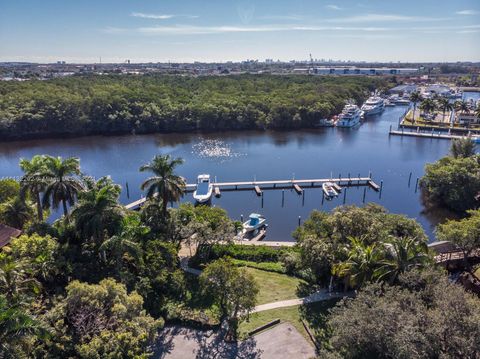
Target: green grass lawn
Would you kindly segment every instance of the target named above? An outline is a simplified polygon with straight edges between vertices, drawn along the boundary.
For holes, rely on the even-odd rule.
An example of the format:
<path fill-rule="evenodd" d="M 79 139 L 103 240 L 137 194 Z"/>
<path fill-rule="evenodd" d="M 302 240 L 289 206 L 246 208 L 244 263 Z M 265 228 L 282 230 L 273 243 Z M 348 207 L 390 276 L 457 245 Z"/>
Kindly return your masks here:
<path fill-rule="evenodd" d="M 300 279 L 283 274 L 265 271 L 257 269 L 244 267 L 247 271 L 253 275 L 259 286 L 259 291 L 257 304 L 263 304 L 282 300 L 298 298 L 297 290 L 300 284 L 305 284 L 305 282 Z"/>
<path fill-rule="evenodd" d="M 253 275 L 259 287 L 259 293 L 257 299 L 257 305 L 283 300 L 294 299 L 299 297 L 299 288 L 304 290 L 306 286 L 306 282 L 298 278 L 278 273 L 266 271 L 254 268 L 241 267 Z M 187 298 L 185 298 L 185 305 L 173 316 L 178 317 L 196 319 L 200 316 L 204 316 L 209 318 L 208 322 L 212 324 L 217 321 L 216 315 L 217 311 L 213 303 L 213 298 L 205 297 L 201 292 L 197 276 L 190 274 L 185 274 L 187 289 Z M 296 316 L 293 314 L 298 311 L 298 305 L 296 310 L 291 308 L 273 310 L 267 312 L 285 312 L 282 318 L 286 321 L 291 321 L 296 326 L 301 326 L 298 317 L 298 312 Z M 258 321 L 266 323 L 273 313 L 269 313 L 269 317 L 261 314 L 259 319 L 255 322 L 254 327 L 245 331 L 248 331 L 259 326 Z"/>
<path fill-rule="evenodd" d="M 249 332 L 278 318 L 283 322 L 288 322 L 294 326 L 307 340 L 310 340 L 308 335 L 301 321 L 303 318 L 313 333 L 320 333 L 325 327 L 326 318 L 328 313 L 328 309 L 334 306 L 338 299 L 331 300 L 313 303 L 305 305 L 274 309 L 257 313 L 251 314 L 249 320 L 240 323 L 239 332 L 240 338 L 246 338 Z"/>

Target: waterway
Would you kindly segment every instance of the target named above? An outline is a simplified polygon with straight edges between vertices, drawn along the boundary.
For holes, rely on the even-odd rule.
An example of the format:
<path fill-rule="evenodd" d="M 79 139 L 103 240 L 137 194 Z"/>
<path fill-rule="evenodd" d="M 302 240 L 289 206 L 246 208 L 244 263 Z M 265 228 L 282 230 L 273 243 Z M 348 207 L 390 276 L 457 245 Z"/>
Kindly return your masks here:
<path fill-rule="evenodd" d="M 40 140 L 0 143 L 0 177 L 21 176 L 18 162 L 20 158 L 30 158 L 36 154 L 47 154 L 57 156 L 76 156 L 80 158 L 83 172 L 95 177 L 109 175 L 124 188 L 128 182 L 130 199 L 124 189 L 120 199 L 124 203 L 138 199 L 142 195 L 140 184 L 147 175 L 138 171 L 139 167 L 157 154 L 167 154 L 185 159 L 185 163 L 177 170 L 192 184 L 199 173 L 209 173 L 219 181 L 259 180 L 300 178 L 328 178 L 332 176 L 366 176 L 371 171 L 376 182 L 384 181 L 382 195 L 368 188 L 364 202 L 374 202 L 386 207 L 390 212 L 404 214 L 419 221 L 432 239 L 435 225 L 445 217 L 442 213 L 426 211 L 422 203 L 420 191 L 415 190 L 416 179 L 422 176 L 425 164 L 437 160 L 448 153 L 450 144 L 449 140 L 388 136 L 390 125 L 396 126 L 406 107 L 399 106 L 386 109 L 381 115 L 369 118 L 360 127 L 353 129 L 321 128 L 317 129 L 284 132 L 270 131 L 251 131 L 214 133 L 160 134 L 136 136 L 90 137 L 71 139 Z M 258 212 L 266 217 L 269 225 L 266 239 L 276 241 L 290 241 L 292 231 L 298 226 L 299 220 L 303 222 L 313 209 L 328 211 L 343 204 L 343 194 L 331 201 L 322 201 L 321 189 L 306 188 L 304 199 L 293 190 L 286 190 L 282 207 L 282 190 L 265 191 L 263 201 L 253 192 L 223 192 L 221 198 L 212 200 L 212 205 L 224 208 L 233 219 L 246 218 L 250 212 Z M 363 205 L 363 188 L 348 188 L 345 204 Z M 478 98 L 479 94 L 468 93 L 466 97 Z M 191 193 L 183 200 L 193 202 Z"/>

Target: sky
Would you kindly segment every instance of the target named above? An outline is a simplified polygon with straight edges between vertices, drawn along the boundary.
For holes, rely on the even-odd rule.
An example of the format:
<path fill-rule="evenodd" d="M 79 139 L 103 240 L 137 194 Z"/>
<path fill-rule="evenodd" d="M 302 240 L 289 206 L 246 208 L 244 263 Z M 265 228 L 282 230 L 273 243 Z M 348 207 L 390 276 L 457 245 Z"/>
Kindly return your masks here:
<path fill-rule="evenodd" d="M 59 61 L 86 63 L 103 62 L 123 62 L 128 59 L 132 62 L 190 62 L 197 61 L 214 62 L 239 61 L 248 59 L 305 60 L 311 55 L 315 59 L 351 60 L 358 61 L 429 62 L 480 61 L 480 0 L 288 0 L 61 0 L 0 0 L 0 61 L 54 62 Z"/>

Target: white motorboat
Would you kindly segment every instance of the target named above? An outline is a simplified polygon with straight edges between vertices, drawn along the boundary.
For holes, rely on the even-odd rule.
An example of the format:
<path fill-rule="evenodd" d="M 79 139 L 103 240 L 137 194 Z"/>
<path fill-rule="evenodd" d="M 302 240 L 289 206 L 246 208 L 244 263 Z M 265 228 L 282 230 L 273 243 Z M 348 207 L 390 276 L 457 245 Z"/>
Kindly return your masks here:
<path fill-rule="evenodd" d="M 210 175 L 208 174 L 202 174 L 197 177 L 197 185 L 195 190 L 193 194 L 193 198 L 199 203 L 204 203 L 208 202 L 211 198 L 213 191 L 213 186 L 211 182 L 210 181 Z"/>
<path fill-rule="evenodd" d="M 334 119 L 330 119 L 324 118 L 326 119 L 320 119 L 316 126 L 319 127 L 331 127 L 335 125 L 335 123 Z"/>
<path fill-rule="evenodd" d="M 337 191 L 335 188 L 334 183 L 330 182 L 326 182 L 322 184 L 322 188 L 324 195 L 327 200 L 333 199 L 333 198 L 338 196 L 338 192 Z"/>
<path fill-rule="evenodd" d="M 361 109 L 364 113 L 365 116 L 369 116 L 374 115 L 381 113 L 384 109 L 385 103 L 384 99 L 378 96 L 373 96 L 369 98 L 368 98 L 361 108 Z"/>
<path fill-rule="evenodd" d="M 251 213 L 248 220 L 247 221 L 243 223 L 243 227 L 244 231 L 248 233 L 249 232 L 255 231 L 266 225 L 266 218 L 259 214 L 255 213 Z"/>
<path fill-rule="evenodd" d="M 337 127 L 341 127 L 350 128 L 355 126 L 359 124 L 361 120 L 362 113 L 358 107 L 354 104 L 347 104 L 344 108 L 342 112 L 339 116 L 339 118 L 336 124 Z"/>
<path fill-rule="evenodd" d="M 394 101 L 396 105 L 410 105 L 410 100 L 406 98 L 399 98 L 401 97 L 398 98 Z"/>

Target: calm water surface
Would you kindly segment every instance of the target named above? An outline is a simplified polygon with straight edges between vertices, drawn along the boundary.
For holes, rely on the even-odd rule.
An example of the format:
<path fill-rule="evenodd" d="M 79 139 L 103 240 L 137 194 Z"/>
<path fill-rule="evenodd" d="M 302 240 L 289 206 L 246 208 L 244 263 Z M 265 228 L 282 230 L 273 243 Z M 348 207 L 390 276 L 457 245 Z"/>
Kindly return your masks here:
<path fill-rule="evenodd" d="M 419 221 L 431 238 L 434 227 L 442 217 L 437 214 L 426 212 L 421 202 L 419 191 L 415 194 L 415 183 L 417 178 L 422 176 L 425 163 L 434 161 L 447 154 L 451 141 L 445 140 L 388 136 L 389 125 L 395 126 L 406 108 L 402 107 L 387 108 L 382 115 L 370 118 L 357 129 L 337 129 L 333 128 L 288 132 L 232 132 L 205 134 L 163 134 L 136 136 L 93 137 L 63 140 L 45 140 L 14 142 L 0 144 L 0 177 L 22 175 L 18 165 L 19 158 L 29 158 L 36 154 L 44 154 L 81 157 L 82 172 L 97 177 L 110 174 L 114 181 L 124 186 L 128 181 L 130 192 L 130 202 L 142 196 L 139 187 L 146 174 L 139 173 L 138 168 L 158 153 L 185 158 L 185 164 L 177 171 L 191 183 L 199 173 L 209 173 L 220 181 L 258 180 L 299 178 L 326 178 L 339 175 L 366 176 L 372 170 L 374 181 L 384 181 L 382 196 L 370 189 L 366 192 L 366 202 L 375 202 L 387 207 L 390 212 L 404 214 Z M 212 199 L 212 204 L 226 209 L 234 220 L 253 212 L 259 212 L 266 216 L 269 224 L 267 240 L 292 241 L 291 232 L 298 226 L 298 216 L 303 221 L 313 209 L 329 210 L 343 203 L 343 195 L 332 201 L 322 203 L 321 189 L 307 189 L 304 202 L 293 190 L 285 190 L 285 200 L 282 208 L 282 191 L 265 191 L 262 209 L 262 200 L 252 192 L 223 192 L 221 199 Z M 362 204 L 363 188 L 349 188 L 347 194 L 346 204 Z M 129 203 L 125 189 L 121 198 L 123 203 Z M 410 188 L 407 182 L 411 171 L 412 177 Z M 194 202 L 190 194 L 184 200 Z"/>

